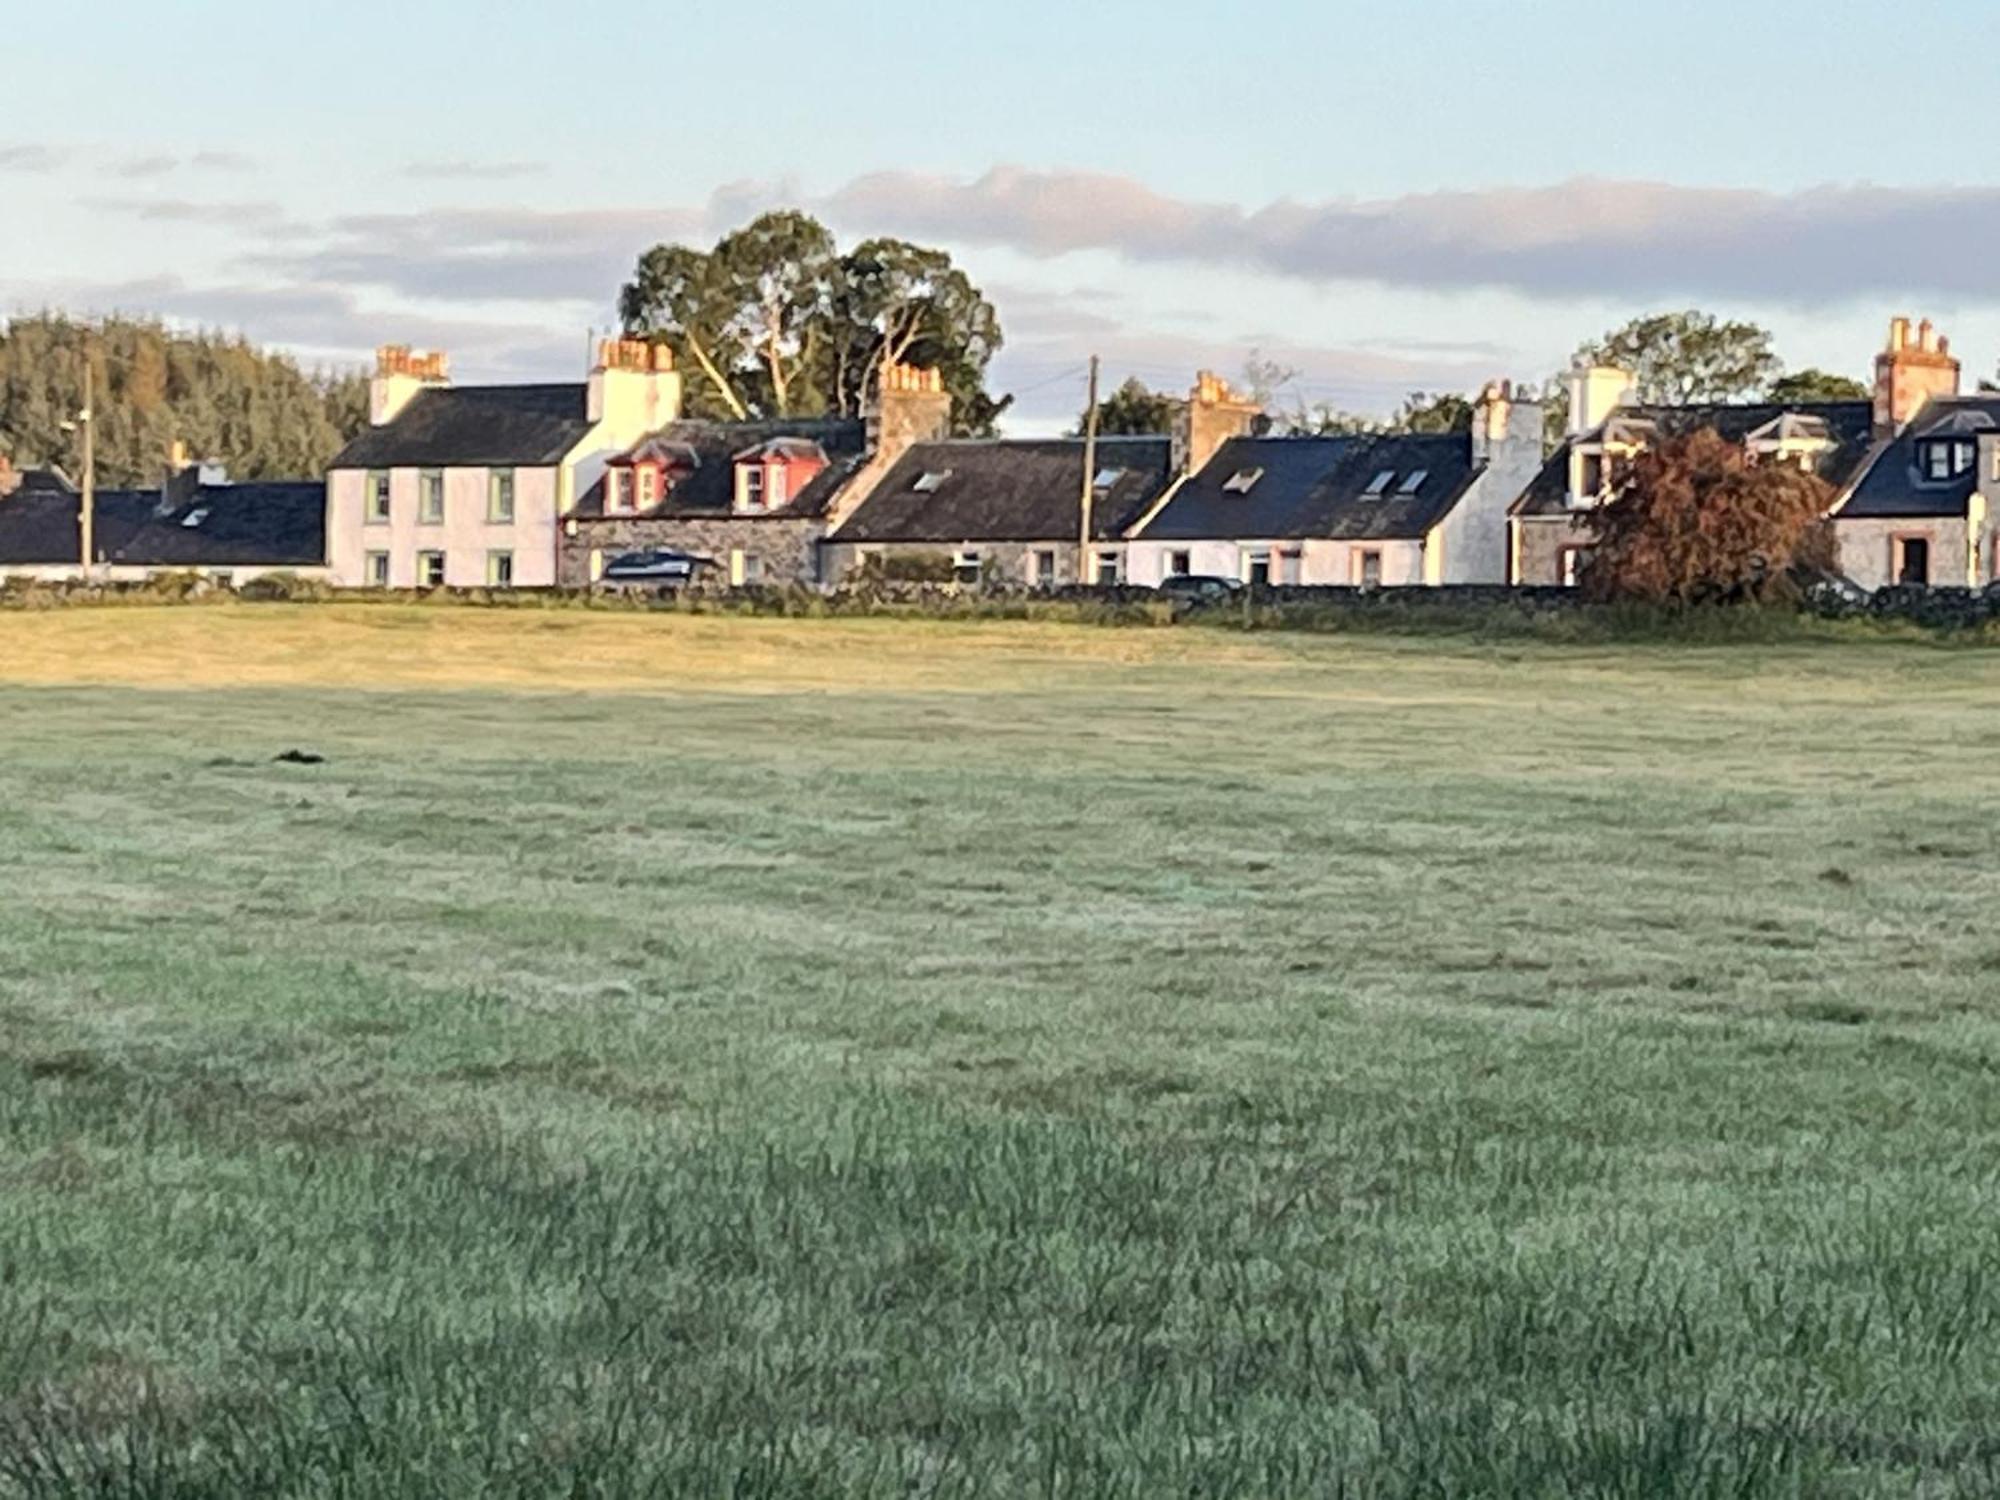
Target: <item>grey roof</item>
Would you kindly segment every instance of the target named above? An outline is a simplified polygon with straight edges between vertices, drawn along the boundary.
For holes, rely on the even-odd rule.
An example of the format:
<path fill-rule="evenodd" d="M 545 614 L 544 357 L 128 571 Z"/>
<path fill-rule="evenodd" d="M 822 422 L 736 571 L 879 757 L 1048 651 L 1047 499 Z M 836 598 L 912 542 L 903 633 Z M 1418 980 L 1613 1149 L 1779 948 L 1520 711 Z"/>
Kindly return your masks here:
<path fill-rule="evenodd" d="M 746 515 L 742 519 L 792 519 L 821 516 L 860 463 L 866 444 L 866 424 L 856 419 L 775 419 L 766 421 L 735 423 L 689 420 L 669 424 L 635 445 L 634 452 L 649 448 L 680 448 L 692 453 L 697 462 L 693 471 L 678 481 L 657 508 L 639 514 L 644 519 L 688 519 L 730 514 L 734 499 L 734 460 L 738 454 L 776 442 L 798 441 L 818 446 L 831 464 L 780 508 Z M 604 482 L 602 478 L 585 493 L 572 514 L 583 521 L 604 518 Z M 633 517 L 621 514 L 617 519 L 628 522 Z"/>
<path fill-rule="evenodd" d="M 389 423 L 360 432 L 332 461 L 332 469 L 476 466 L 544 466 L 557 463 L 587 435 L 593 425 L 587 418 L 588 387 L 580 383 L 563 384 L 444 387 L 423 390 Z"/>
<path fill-rule="evenodd" d="M 111 562 L 150 566 L 247 566 L 292 567 L 317 566 L 325 562 L 326 489 L 323 482 L 260 482 L 199 487 L 182 502 L 162 512 L 154 505 L 143 524 L 108 557 Z M 144 492 L 144 498 L 157 501 L 157 492 Z"/>
<path fill-rule="evenodd" d="M 1941 437 L 1972 441 L 2000 420 L 2000 393 L 1932 399 L 1900 434 L 1881 445 L 1837 514 L 1841 518 L 1964 516 L 1978 480 L 1977 467 L 1944 480 L 1928 479 L 1919 467 L 1919 447 L 1924 439 Z"/>
<path fill-rule="evenodd" d="M 201 487 L 180 504 L 162 510 L 159 490 L 98 491 L 93 508 L 94 550 L 105 563 L 160 567 L 317 566 L 325 561 L 325 485 L 319 482 L 283 482 Z M 0 565 L 73 565 L 80 556 L 80 496 L 69 492 L 24 490 L 0 500 Z M 183 524 L 199 513 L 196 525 Z"/>
<path fill-rule="evenodd" d="M 1205 467 L 1183 486 L 1142 533 L 1147 540 L 1338 538 L 1359 540 L 1420 538 L 1448 513 L 1477 475 L 1468 433 L 1359 435 L 1335 437 L 1238 438 L 1224 444 Z M 1246 492 L 1229 489 L 1233 478 L 1259 475 Z M 1376 493 L 1369 492 L 1384 474 L 1388 477 Z"/>
<path fill-rule="evenodd" d="M 1873 405 L 1871 400 L 1789 403 L 1714 403 L 1679 405 L 1640 404 L 1620 407 L 1607 421 L 1635 420 L 1652 423 L 1662 433 L 1675 437 L 1709 427 L 1730 442 L 1742 443 L 1762 428 L 1789 415 L 1822 424 L 1834 447 L 1821 461 L 1818 473 L 1837 489 L 1845 485 L 1867 458 L 1872 446 Z M 1567 439 L 1555 449 L 1513 508 L 1514 515 L 1569 515 L 1568 492 L 1570 457 L 1575 439 Z"/>
<path fill-rule="evenodd" d="M 838 532 L 838 540 L 864 542 L 1057 541 L 1076 538 L 1079 525 L 1085 444 L 1079 439 L 1015 440 L 965 440 L 915 444 L 889 471 Z M 1117 477 L 1094 497 L 1091 532 L 1096 539 L 1117 539 L 1150 508 L 1170 482 L 1171 445 L 1167 437 L 1101 437 L 1095 465 L 1099 475 L 1117 469 Z M 946 476 L 930 490 L 916 488 L 923 476 Z"/>

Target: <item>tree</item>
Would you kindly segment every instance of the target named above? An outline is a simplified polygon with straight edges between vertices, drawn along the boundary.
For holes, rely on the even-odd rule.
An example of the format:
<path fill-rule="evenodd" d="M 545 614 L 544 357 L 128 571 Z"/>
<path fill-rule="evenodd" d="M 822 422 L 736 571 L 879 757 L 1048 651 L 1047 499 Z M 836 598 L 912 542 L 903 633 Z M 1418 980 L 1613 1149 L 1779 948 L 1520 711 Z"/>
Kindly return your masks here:
<path fill-rule="evenodd" d="M 1098 432 L 1103 435 L 1131 435 L 1172 434 L 1180 403 L 1175 397 L 1151 389 L 1136 377 L 1131 377 L 1098 404 Z M 1088 411 L 1079 422 L 1078 431 L 1082 430 L 1088 419 Z"/>
<path fill-rule="evenodd" d="M 946 252 L 892 239 L 871 239 L 842 255 L 823 226 L 806 214 L 784 211 L 764 215 L 703 251 L 682 245 L 658 245 L 642 254 L 618 301 L 626 332 L 666 343 L 690 378 L 688 410 L 695 415 L 731 418 L 829 414 L 853 418 L 866 409 L 884 360 L 937 368 L 953 401 L 953 430 L 963 435 L 988 433 L 1008 402 L 985 391 L 986 371 L 1003 342 L 996 310 Z"/>
<path fill-rule="evenodd" d="M 1724 322 L 1707 313 L 1693 310 L 1640 317 L 1577 350 L 1576 359 L 1625 369 L 1634 375 L 1640 400 L 1665 405 L 1750 399 L 1765 390 L 1782 370 L 1782 364 L 1771 348 L 1771 334 L 1756 325 L 1739 321 Z"/>
<path fill-rule="evenodd" d="M 83 404 L 84 366 L 89 361 L 94 392 L 94 440 L 98 477 L 108 488 L 158 485 L 173 443 L 184 442 L 194 457 L 219 459 L 238 479 L 303 478 L 321 475 L 330 459 L 367 422 L 367 380 L 360 372 L 308 373 L 287 357 L 259 350 L 237 336 L 171 331 L 156 321 L 114 316 L 90 320 L 47 311 L 0 325 L 0 444 L 20 467 L 58 465 L 74 473 L 79 465 L 76 436 L 62 429 Z"/>
<path fill-rule="evenodd" d="M 1432 394 L 1419 391 L 1410 393 L 1390 423 L 1390 430 L 1399 433 L 1442 434 L 1469 432 L 1472 426 L 1474 404 L 1464 395 L 1453 393 Z"/>
<path fill-rule="evenodd" d="M 1610 500 L 1593 511 L 1591 522 L 1596 538 L 1581 581 L 1590 597 L 1680 604 L 1764 601 L 1789 595 L 1800 572 L 1833 570 L 1837 554 L 1827 513 L 1835 494 L 1824 481 L 1790 463 L 1764 461 L 1707 428 L 1662 442 L 1638 455 L 1619 481 Z"/>
<path fill-rule="evenodd" d="M 1769 401 L 1788 404 L 1797 403 L 1828 402 L 1870 399 L 1871 390 L 1861 382 L 1814 368 L 1810 368 L 1782 376 L 1772 382 L 1767 394 Z"/>

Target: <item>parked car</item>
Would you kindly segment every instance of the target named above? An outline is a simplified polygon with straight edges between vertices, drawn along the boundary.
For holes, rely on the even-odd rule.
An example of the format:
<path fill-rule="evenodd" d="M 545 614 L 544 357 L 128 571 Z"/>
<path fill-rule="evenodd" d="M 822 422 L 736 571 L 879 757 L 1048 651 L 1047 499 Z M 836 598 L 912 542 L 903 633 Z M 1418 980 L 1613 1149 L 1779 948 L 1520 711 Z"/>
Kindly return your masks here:
<path fill-rule="evenodd" d="M 1237 579 L 1215 575 L 1195 575 L 1181 574 L 1171 576 L 1161 581 L 1156 587 L 1157 592 L 1179 600 L 1194 602 L 1208 602 L 1234 597 L 1243 591 L 1245 585 Z"/>
<path fill-rule="evenodd" d="M 624 553 L 612 559 L 605 565 L 599 581 L 606 586 L 654 588 L 669 591 L 685 587 L 695 581 L 701 572 L 716 566 L 712 560 L 674 549 L 660 548 Z"/>

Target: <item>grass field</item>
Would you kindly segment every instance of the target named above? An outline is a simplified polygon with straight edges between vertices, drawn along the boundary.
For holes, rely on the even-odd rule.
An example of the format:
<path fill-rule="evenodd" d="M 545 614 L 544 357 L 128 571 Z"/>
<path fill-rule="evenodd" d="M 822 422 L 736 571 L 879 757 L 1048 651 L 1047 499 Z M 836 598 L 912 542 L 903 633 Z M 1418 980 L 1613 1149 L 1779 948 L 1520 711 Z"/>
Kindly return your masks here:
<path fill-rule="evenodd" d="M 2000 1479 L 2000 654 L 1901 644 L 1617 650 L 1154 631 L 285 606 L 61 611 L 0 622 L 0 1496 L 1465 1496 L 1984 1495 Z"/>

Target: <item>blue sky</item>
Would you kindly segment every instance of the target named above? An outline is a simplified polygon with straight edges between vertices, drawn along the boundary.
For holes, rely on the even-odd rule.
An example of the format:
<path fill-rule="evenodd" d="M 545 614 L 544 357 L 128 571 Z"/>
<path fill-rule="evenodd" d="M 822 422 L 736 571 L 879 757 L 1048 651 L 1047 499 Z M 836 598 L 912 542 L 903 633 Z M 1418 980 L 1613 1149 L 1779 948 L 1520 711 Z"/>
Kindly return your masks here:
<path fill-rule="evenodd" d="M 763 205 L 800 203 L 849 236 L 894 232 L 949 246 L 998 303 L 1009 338 L 995 384 L 1020 392 L 1020 430 L 1058 423 L 1079 404 L 1077 367 L 1100 351 L 1111 374 L 1182 386 L 1200 363 L 1234 373 L 1254 345 L 1300 371 L 1299 396 L 1384 411 L 1405 391 L 1550 374 L 1578 342 L 1637 312 L 1693 304 L 1766 322 L 1788 361 L 1863 374 L 1890 313 L 1934 316 L 1978 375 L 2000 360 L 2000 284 L 1980 267 L 2000 225 L 2000 187 L 1973 148 L 2000 36 L 2000 8 L 1987 3 L 1685 3 L 1665 12 L 1568 3 L 1258 4 L 1021 1 L 975 9 L 889 0 L 852 12 L 795 3 L 384 3 L 147 5 L 98 0 L 85 46 L 57 7 L 7 8 L 8 105 L 0 133 L 0 307 L 124 308 L 238 328 L 316 361 L 354 361 L 386 339 L 445 345 L 461 379 L 574 374 L 631 258 L 661 236 L 701 241 Z"/>

